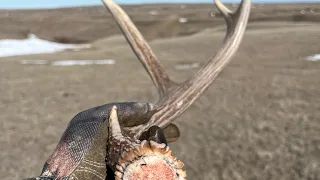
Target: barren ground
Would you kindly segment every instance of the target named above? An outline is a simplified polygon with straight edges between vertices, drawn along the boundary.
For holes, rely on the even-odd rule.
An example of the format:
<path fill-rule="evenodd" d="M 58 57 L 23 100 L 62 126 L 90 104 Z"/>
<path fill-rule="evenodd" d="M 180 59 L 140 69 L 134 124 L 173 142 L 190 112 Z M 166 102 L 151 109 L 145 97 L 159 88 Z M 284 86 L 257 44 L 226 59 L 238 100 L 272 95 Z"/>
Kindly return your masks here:
<path fill-rule="evenodd" d="M 305 61 L 301 58 L 320 52 L 320 4 L 257 5 L 253 8 L 246 34 L 238 52 L 233 60 L 203 96 L 198 100 L 176 121 L 181 131 L 181 138 L 171 145 L 176 155 L 185 162 L 188 179 L 197 180 L 316 180 L 320 178 L 320 62 Z M 14 11 L 0 10 L 0 38 L 24 38 L 29 33 L 34 33 L 43 38 L 60 42 L 68 42 L 75 43 L 84 42 L 93 44 L 93 48 L 77 52 L 21 56 L 0 59 L 0 180 L 20 179 L 38 175 L 46 159 L 52 152 L 71 118 L 80 111 L 105 103 L 136 100 L 154 102 L 158 97 L 151 81 L 132 52 L 107 12 L 101 7 L 84 7 L 49 10 L 24 10 Z M 178 70 L 173 67 L 177 64 L 199 62 L 201 66 L 217 51 L 224 35 L 222 19 L 212 5 L 186 5 L 184 9 L 179 5 L 149 5 L 145 6 L 126 6 L 125 8 L 147 38 L 158 57 L 174 80 L 182 82 L 195 73 L 198 68 L 187 70 Z M 116 65 L 104 65 L 57 67 L 45 65 L 21 65 L 18 61 L 25 59 L 45 59 L 52 60 L 75 59 L 116 59 Z M 190 20 L 183 24 L 178 22 L 178 17 L 185 17 Z M 157 10 L 159 14 L 153 17 L 149 14 L 149 10 Z M 212 10 L 217 17 L 209 17 Z M 301 10 L 305 10 L 305 14 L 301 14 Z"/>

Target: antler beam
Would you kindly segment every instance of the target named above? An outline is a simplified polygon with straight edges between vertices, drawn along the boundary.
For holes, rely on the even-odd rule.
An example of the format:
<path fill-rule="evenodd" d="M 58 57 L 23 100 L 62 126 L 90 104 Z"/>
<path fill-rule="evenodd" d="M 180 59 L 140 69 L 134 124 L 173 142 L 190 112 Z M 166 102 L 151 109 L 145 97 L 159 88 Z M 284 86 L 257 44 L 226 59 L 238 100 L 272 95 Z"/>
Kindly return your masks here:
<path fill-rule="evenodd" d="M 150 47 L 141 34 L 137 29 L 128 16 L 118 5 L 112 2 L 112 0 L 103 0 L 104 3 L 116 20 L 120 28 L 124 34 L 131 47 L 149 74 L 159 93 L 160 97 L 153 109 L 154 113 L 149 122 L 148 123 L 128 129 L 127 130 L 137 138 L 152 125 L 156 125 L 161 127 L 165 127 L 177 117 L 183 113 L 210 85 L 217 77 L 223 69 L 230 61 L 236 52 L 242 40 L 249 17 L 251 4 L 250 0 L 242 0 L 237 10 L 234 13 L 218 0 L 215 1 L 216 6 L 223 16 L 227 25 L 227 33 L 220 49 L 208 62 L 205 66 L 200 69 L 193 77 L 184 83 L 178 85 L 169 79 L 169 77 L 155 56 Z"/>
<path fill-rule="evenodd" d="M 113 16 L 124 35 L 132 49 L 148 73 L 156 87 L 161 98 L 165 96 L 170 88 L 175 83 L 169 79 L 169 77 L 164 69 L 157 59 L 155 55 L 147 42 L 133 23 L 127 14 L 123 10 L 123 9 L 111 0 L 103 0 L 103 3 Z"/>

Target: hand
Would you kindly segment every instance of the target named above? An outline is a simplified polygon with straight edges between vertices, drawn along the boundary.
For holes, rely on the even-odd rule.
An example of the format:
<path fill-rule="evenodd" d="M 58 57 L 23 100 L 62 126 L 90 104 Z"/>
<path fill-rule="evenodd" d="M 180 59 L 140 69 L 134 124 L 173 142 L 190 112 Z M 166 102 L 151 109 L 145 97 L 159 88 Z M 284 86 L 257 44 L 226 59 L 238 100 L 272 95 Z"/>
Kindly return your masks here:
<path fill-rule="evenodd" d="M 122 103 L 113 103 L 107 104 L 86 110 L 77 114 L 70 122 L 67 128 L 63 134 L 60 141 L 52 155 L 49 157 L 44 166 L 40 177 L 28 179 L 38 180 L 61 179 L 77 179 L 81 180 L 90 179 L 113 179 L 114 177 L 113 173 L 106 165 L 105 159 L 106 155 L 106 148 L 108 141 L 108 120 L 110 111 L 113 106 L 116 105 L 118 109 L 118 117 L 121 127 L 131 128 L 146 123 L 153 114 L 152 107 L 149 103 L 129 102 Z M 179 129 L 173 124 L 171 124 L 164 129 L 165 139 L 169 142 L 174 142 L 180 136 Z M 158 129 L 152 128 L 148 132 L 143 133 L 140 139 L 153 139 Z"/>

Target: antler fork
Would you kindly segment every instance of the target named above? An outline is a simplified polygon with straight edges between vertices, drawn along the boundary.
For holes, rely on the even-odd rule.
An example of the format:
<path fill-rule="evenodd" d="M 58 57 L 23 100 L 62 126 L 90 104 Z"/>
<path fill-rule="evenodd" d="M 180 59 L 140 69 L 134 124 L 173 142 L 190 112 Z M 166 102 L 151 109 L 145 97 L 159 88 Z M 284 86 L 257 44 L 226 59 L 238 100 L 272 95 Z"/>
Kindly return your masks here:
<path fill-rule="evenodd" d="M 150 47 L 139 31 L 124 11 L 116 4 L 111 0 L 102 0 L 106 7 L 110 11 L 137 57 L 150 76 L 159 93 L 159 98 L 152 110 L 154 114 L 148 122 L 139 126 L 125 129 L 136 138 L 137 138 L 152 125 L 156 125 L 161 127 L 165 127 L 171 123 L 176 118 L 180 115 L 206 90 L 232 58 L 237 50 L 243 37 L 249 17 L 251 4 L 250 0 L 243 0 L 240 4 L 237 10 L 233 12 L 223 5 L 220 0 L 215 0 L 216 6 L 223 16 L 227 25 L 227 32 L 220 50 L 209 60 L 205 66 L 198 70 L 198 72 L 190 79 L 180 84 L 173 82 L 163 68 L 152 51 Z"/>
<path fill-rule="evenodd" d="M 217 7 L 224 17 L 227 25 L 227 32 L 220 49 L 193 77 L 181 84 L 176 83 L 171 80 L 152 51 L 148 44 L 127 15 L 120 7 L 111 0 L 102 0 L 116 20 L 132 49 L 150 76 L 159 93 L 159 99 L 153 107 L 150 103 L 128 102 L 107 104 L 86 110 L 77 114 L 70 122 L 55 150 L 45 163 L 40 177 L 35 179 L 104 179 L 109 173 L 105 171 L 106 165 L 114 171 L 118 179 L 127 179 L 128 175 L 148 176 L 152 173 L 144 173 L 152 171 L 153 175 L 164 175 L 154 165 L 161 164 L 165 174 L 178 179 L 184 179 L 183 163 L 176 160 L 167 146 L 166 141 L 175 141 L 179 135 L 179 131 L 176 126 L 170 123 L 187 109 L 211 84 L 235 54 L 243 37 L 249 16 L 250 10 L 250 0 L 243 0 L 236 11 L 232 12 L 218 0 L 214 0 Z M 137 171 L 137 166 L 146 171 Z M 110 114 L 110 122 L 106 121 Z M 108 157 L 105 164 L 104 157 Z"/>

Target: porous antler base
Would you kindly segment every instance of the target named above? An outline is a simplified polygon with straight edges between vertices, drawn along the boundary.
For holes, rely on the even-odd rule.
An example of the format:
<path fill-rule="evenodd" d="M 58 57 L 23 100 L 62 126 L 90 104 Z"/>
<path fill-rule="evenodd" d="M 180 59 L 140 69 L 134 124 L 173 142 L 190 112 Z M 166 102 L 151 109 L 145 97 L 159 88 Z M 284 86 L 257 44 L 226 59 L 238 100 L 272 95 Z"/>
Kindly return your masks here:
<path fill-rule="evenodd" d="M 182 180 L 186 179 L 186 172 L 182 169 L 184 165 L 181 161 L 176 159 L 172 154 L 172 152 L 169 147 L 165 143 L 145 140 L 142 141 L 138 140 L 134 140 L 129 137 L 125 137 L 121 132 L 121 131 L 117 117 L 117 109 L 115 105 L 111 110 L 109 122 L 110 127 L 109 132 L 109 139 L 110 145 L 108 149 L 107 161 L 110 166 L 115 170 L 115 179 L 118 180 Z"/>
<path fill-rule="evenodd" d="M 182 169 L 184 165 L 181 161 L 172 156 L 172 152 L 169 147 L 164 144 L 159 144 L 153 141 L 148 141 L 144 140 L 140 144 L 130 151 L 125 153 L 120 159 L 116 167 L 116 179 L 121 180 L 123 179 L 128 180 L 175 180 L 182 180 L 186 179 L 186 172 Z"/>

